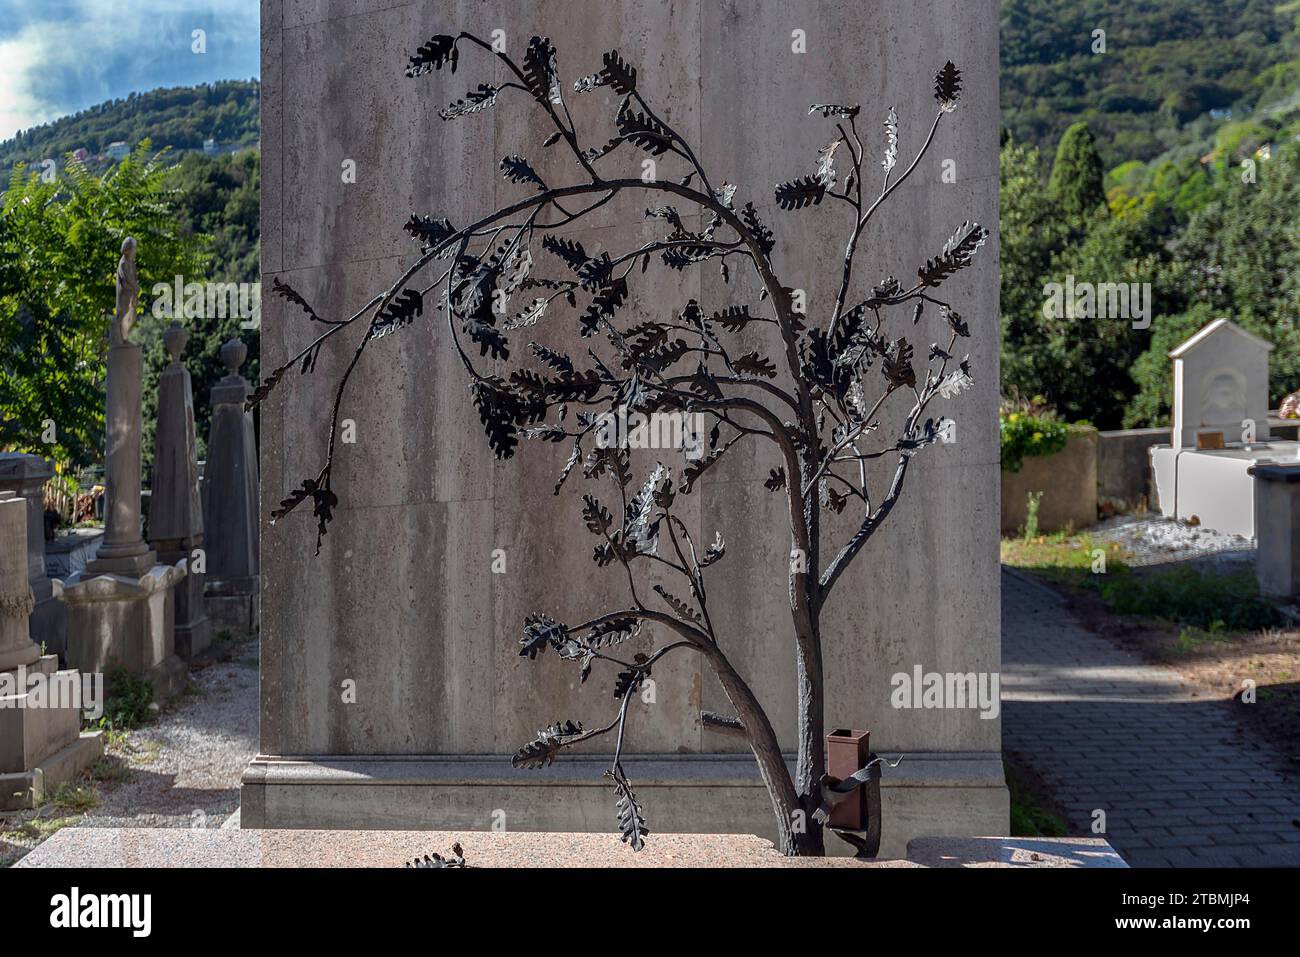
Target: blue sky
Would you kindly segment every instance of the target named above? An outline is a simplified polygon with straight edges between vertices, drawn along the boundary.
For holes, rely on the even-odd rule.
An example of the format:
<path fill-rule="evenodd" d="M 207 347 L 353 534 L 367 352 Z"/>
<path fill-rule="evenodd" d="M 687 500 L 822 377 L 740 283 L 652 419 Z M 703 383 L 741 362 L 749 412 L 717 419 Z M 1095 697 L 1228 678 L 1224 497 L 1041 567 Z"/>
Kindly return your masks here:
<path fill-rule="evenodd" d="M 244 79 L 259 76 L 259 0 L 0 0 L 0 142 L 16 132 L 131 92 L 229 79 Z M 205 31 L 206 53 L 194 53 L 194 30 Z"/>

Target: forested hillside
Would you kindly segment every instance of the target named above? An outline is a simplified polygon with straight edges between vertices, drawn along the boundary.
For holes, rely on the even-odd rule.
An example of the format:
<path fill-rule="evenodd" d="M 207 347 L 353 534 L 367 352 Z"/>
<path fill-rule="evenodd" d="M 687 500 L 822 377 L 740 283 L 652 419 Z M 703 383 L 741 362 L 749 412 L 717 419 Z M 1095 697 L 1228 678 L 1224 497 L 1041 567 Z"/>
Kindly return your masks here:
<path fill-rule="evenodd" d="M 1071 123 L 1086 119 L 1097 141 L 1099 153 L 1108 168 L 1130 160 L 1146 161 L 1187 140 L 1189 123 L 1199 126 L 1190 133 L 1206 135 L 1216 121 L 1209 111 L 1231 110 L 1236 120 L 1274 99 L 1284 87 L 1295 88 L 1296 26 L 1300 0 L 1003 0 L 1001 28 L 1001 87 L 1003 123 L 1017 141 L 1051 151 Z M 1093 53 L 1095 29 L 1105 31 L 1105 53 Z"/>
<path fill-rule="evenodd" d="M 131 147 L 148 138 L 156 148 L 170 147 L 173 152 L 202 149 L 205 139 L 211 138 L 226 148 L 255 145 L 259 136 L 260 85 L 257 80 L 244 81 L 225 81 L 209 85 L 154 90 L 103 103 L 44 125 L 20 132 L 15 138 L 0 143 L 0 171 L 6 173 L 17 161 L 31 165 L 52 157 L 62 163 L 65 154 L 84 147 L 92 156 L 102 153 L 112 143 L 121 141 Z"/>

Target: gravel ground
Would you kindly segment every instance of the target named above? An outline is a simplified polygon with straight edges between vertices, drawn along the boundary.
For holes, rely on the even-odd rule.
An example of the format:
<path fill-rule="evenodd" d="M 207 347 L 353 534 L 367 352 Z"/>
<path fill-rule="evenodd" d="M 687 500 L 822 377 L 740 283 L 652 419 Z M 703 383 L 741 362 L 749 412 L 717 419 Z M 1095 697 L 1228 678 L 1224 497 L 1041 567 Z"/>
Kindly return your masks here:
<path fill-rule="evenodd" d="M 1087 531 L 1094 540 L 1117 543 L 1132 555 L 1125 563 L 1135 566 L 1146 566 L 1188 561 L 1217 570 L 1228 570 L 1250 565 L 1254 562 L 1255 546 L 1251 540 L 1167 519 L 1150 513 L 1142 515 L 1123 515 L 1104 520 Z"/>
<path fill-rule="evenodd" d="M 92 769 L 90 780 L 82 782 L 81 795 L 61 804 L 0 816 L 0 866 L 11 863 L 50 834 L 57 822 L 67 826 L 118 827 L 220 827 L 239 807 L 239 777 L 256 750 L 258 723 L 258 645 L 256 640 L 224 644 L 211 661 L 198 663 L 192 668 L 189 687 L 164 707 L 156 719 L 109 742 L 104 759 Z"/>

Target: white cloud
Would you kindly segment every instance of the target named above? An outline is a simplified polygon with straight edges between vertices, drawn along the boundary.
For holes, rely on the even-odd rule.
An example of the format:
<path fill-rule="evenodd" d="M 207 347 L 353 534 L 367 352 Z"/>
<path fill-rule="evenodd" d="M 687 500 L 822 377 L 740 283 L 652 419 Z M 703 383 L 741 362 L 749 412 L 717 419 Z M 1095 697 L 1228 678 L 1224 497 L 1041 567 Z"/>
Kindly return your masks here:
<path fill-rule="evenodd" d="M 258 0 L 40 0 L 0 0 L 0 141 L 16 132 L 133 91 L 254 76 L 258 73 Z M 197 56 L 191 49 L 193 29 L 205 30 L 207 52 Z"/>

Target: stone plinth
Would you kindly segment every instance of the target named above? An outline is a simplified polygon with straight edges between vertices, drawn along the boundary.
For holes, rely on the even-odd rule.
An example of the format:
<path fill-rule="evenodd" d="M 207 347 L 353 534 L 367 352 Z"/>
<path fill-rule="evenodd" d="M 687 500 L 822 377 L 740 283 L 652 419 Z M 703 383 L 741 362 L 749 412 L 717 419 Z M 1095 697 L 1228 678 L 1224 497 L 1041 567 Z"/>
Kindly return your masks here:
<path fill-rule="evenodd" d="M 904 162 L 919 148 L 934 114 L 934 74 L 949 58 L 963 70 L 964 95 L 924 161 L 866 227 L 855 295 L 888 275 L 912 277 L 966 219 L 991 227 L 987 251 L 998 248 L 998 23 L 995 3 L 895 0 L 791 5 L 788 0 L 516 3 L 307 5 L 263 0 L 262 281 L 286 280 L 325 317 L 349 316 L 403 271 L 417 251 L 399 226 L 414 212 L 468 223 L 528 191 L 503 182 L 496 164 L 511 152 L 527 156 L 547 183 L 573 182 L 573 159 L 540 145 L 550 131 L 525 97 L 503 98 L 495 110 L 444 124 L 435 113 L 498 68 L 464 50 L 458 71 L 404 81 L 405 58 L 433 34 L 507 27 L 513 55 L 536 33 L 554 39 L 566 89 L 614 48 L 638 70 L 638 89 L 691 139 L 716 186 L 726 179 L 779 231 L 778 268 L 823 316 L 837 295 L 845 216 L 831 208 L 782 213 L 771 198 L 773 185 L 808 173 L 835 126 L 808 114 L 810 103 L 861 103 L 860 129 L 874 131 L 866 166 L 879 172 L 886 110 L 897 106 Z M 568 449 L 531 445 L 507 463 L 493 459 L 444 324 L 428 327 L 429 310 L 410 333 L 372 343 L 355 367 L 342 416 L 355 421 L 356 444 L 339 444 L 331 483 L 342 499 L 319 556 L 309 508 L 262 528 L 263 594 L 260 756 L 246 774 L 241 819 L 246 826 L 490 827 L 494 808 L 527 829 L 612 829 L 604 750 L 560 759 L 553 778 L 510 771 L 510 753 L 560 716 L 605 723 L 611 674 L 581 685 L 573 668 L 519 658 L 518 633 L 529 611 L 574 622 L 627 601 L 622 575 L 592 565 L 592 541 L 581 520 L 581 481 L 551 495 Z M 877 753 L 909 757 L 883 780 L 886 842 L 935 833 L 997 834 L 1008 829 L 999 722 L 969 709 L 894 709 L 890 676 L 913 669 L 985 673 L 999 670 L 998 329 L 983 319 L 966 341 L 976 384 L 954 404 L 959 439 L 916 456 L 900 503 L 842 579 L 823 614 L 827 726 L 869 729 Z M 787 587 L 790 546 L 786 500 L 763 487 L 778 455 L 757 444 L 717 463 L 682 508 L 697 542 L 724 532 L 729 554 L 710 571 L 710 612 L 733 660 L 763 705 L 785 750 L 796 748 L 797 698 Z M 700 710 L 731 711 L 709 667 L 694 656 L 656 664 L 656 703 L 632 708 L 626 760 L 655 764 L 653 794 L 628 766 L 652 829 L 773 832 L 772 813 L 744 742 L 705 729 Z M 289 374 L 261 407 L 263 514 L 322 467 L 333 393 L 353 351 L 329 344 L 311 375 Z M 711 309 L 744 303 L 762 309 L 750 276 L 724 283 L 716 266 L 675 272 L 656 266 L 638 278 L 625 321 L 667 320 L 691 298 Z M 647 195 L 613 202 L 562 235 L 614 256 L 660 235 L 643 226 Z M 293 304 L 268 296 L 262 312 L 263 368 L 284 364 L 323 330 Z M 944 295 L 966 316 L 998 315 L 998 273 L 992 256 L 944 282 Z M 566 98 L 591 145 L 605 143 L 619 98 L 603 90 Z M 574 315 L 555 313 L 538 332 L 552 346 L 586 355 Z M 828 516 L 822 535 L 826 562 L 857 526 L 851 515 Z M 905 329 L 920 356 L 944 333 L 929 309 L 921 326 Z M 376 172 L 369 184 L 337 188 L 339 157 Z M 610 169 L 639 177 L 643 153 L 611 153 Z M 791 53 L 792 28 L 808 29 L 808 53 Z M 907 412 L 898 395 L 884 409 L 892 424 Z M 890 475 L 872 466 L 868 479 L 881 495 Z M 496 549 L 506 554 L 507 572 L 492 574 Z M 350 679 L 358 692 L 350 704 L 339 691 Z"/>
<path fill-rule="evenodd" d="M 1300 463 L 1259 465 L 1253 468 L 1257 550 L 1256 571 L 1261 593 L 1265 595 L 1292 598 L 1300 596 Z"/>
<path fill-rule="evenodd" d="M 75 670 L 58 670 L 57 656 L 46 654 L 29 666 L 0 672 L 0 811 L 30 808 L 41 804 L 47 794 L 59 786 L 70 782 L 103 755 L 103 744 L 100 731 L 81 731 L 82 704 L 90 704 L 78 695 L 83 676 Z"/>
<path fill-rule="evenodd" d="M 46 790 L 71 779 L 103 752 L 97 733 L 82 737 L 80 698 L 67 699 L 48 693 L 52 683 L 63 688 L 80 680 L 75 671 L 59 672 L 57 655 L 43 655 L 29 635 L 29 617 L 32 607 L 27 560 L 27 502 L 10 491 L 0 492 L 0 810 L 31 807 L 40 802 Z"/>
<path fill-rule="evenodd" d="M 155 444 L 155 465 L 149 515 L 150 542 L 162 564 L 182 564 L 188 574 L 175 588 L 175 645 L 177 654 L 188 660 L 203 651 L 211 643 L 211 626 L 203 602 L 206 563 L 195 432 L 191 376 L 179 359 L 188 337 L 179 323 L 174 321 L 163 336 L 171 361 L 160 377 Z"/>
<path fill-rule="evenodd" d="M 68 579 L 59 590 L 69 609 L 68 663 L 83 671 L 107 673 L 119 668 L 151 682 L 155 699 L 162 701 L 184 688 L 188 668 L 175 654 L 173 588 L 186 575 L 184 570 L 175 566 L 155 565 L 141 576 L 76 574 Z"/>
<path fill-rule="evenodd" d="M 258 478 L 257 448 L 252 414 L 244 410 L 244 402 L 251 389 L 238 371 L 247 357 L 247 347 L 235 338 L 222 345 L 221 357 L 229 372 L 211 390 L 211 423 L 203 485 L 203 526 L 205 530 L 208 581 L 205 592 L 207 613 L 217 626 L 245 633 L 255 631 L 259 625 Z"/>
<path fill-rule="evenodd" d="M 1123 863 L 1103 839 L 928 838 L 915 843 L 925 862 L 889 858 L 866 862 L 843 858 L 787 858 L 779 854 L 770 842 L 752 835 L 685 833 L 653 833 L 641 852 L 632 852 L 616 835 L 566 832 L 555 833 L 347 830 L 217 830 L 78 827 L 62 829 L 19 861 L 15 867 L 64 867 L 109 868 L 161 867 L 250 868 L 353 867 L 378 868 L 403 867 L 408 860 L 436 852 L 446 857 L 453 843 L 461 843 L 467 867 L 500 868 L 694 868 L 699 867 L 832 868 L 839 869 L 953 866 L 944 859 L 959 856 L 973 866 L 1005 868 L 1124 867 Z"/>
<path fill-rule="evenodd" d="M 66 645 L 66 609 L 54 596 L 52 583 L 47 573 L 44 531 L 44 486 L 54 475 L 53 463 L 39 456 L 16 453 L 0 453 L 0 491 L 11 491 L 25 499 L 27 507 L 27 551 L 28 579 L 34 602 L 30 623 L 31 639 L 51 653 L 62 654 Z"/>

